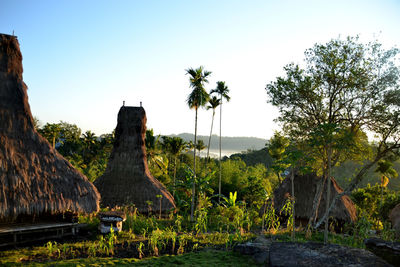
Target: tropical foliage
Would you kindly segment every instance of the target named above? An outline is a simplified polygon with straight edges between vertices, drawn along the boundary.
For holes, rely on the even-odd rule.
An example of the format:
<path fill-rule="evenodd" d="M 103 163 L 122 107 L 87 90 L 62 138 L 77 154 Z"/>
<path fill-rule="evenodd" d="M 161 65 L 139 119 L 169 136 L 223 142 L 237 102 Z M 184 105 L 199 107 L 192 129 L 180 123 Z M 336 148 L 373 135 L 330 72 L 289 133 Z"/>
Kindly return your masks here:
<path fill-rule="evenodd" d="M 133 249 L 138 258 L 166 254 L 180 254 L 208 246 L 229 249 L 236 243 L 245 241 L 261 230 L 279 240 L 287 240 L 290 231 L 291 240 L 300 241 L 310 240 L 327 241 L 358 247 L 364 247 L 363 239 L 369 236 L 372 230 L 386 240 L 394 240 L 396 236 L 390 226 L 388 215 L 390 210 L 400 202 L 399 181 L 395 179 L 400 170 L 399 152 L 400 146 L 400 71 L 395 60 L 398 54 L 396 49 L 385 50 L 378 42 L 362 44 L 357 37 L 333 40 L 325 44 L 317 44 L 305 52 L 305 66 L 290 64 L 284 67 L 284 75 L 266 85 L 268 101 L 279 109 L 280 115 L 277 119 L 283 127 L 281 131 L 274 134 L 262 150 L 251 150 L 216 159 L 209 157 L 209 152 L 216 108 L 220 106 L 220 141 L 221 135 L 223 101 L 229 101 L 229 89 L 224 82 L 219 81 L 216 88 L 207 93 L 205 86 L 211 73 L 202 67 L 186 69 L 191 91 L 187 98 L 187 105 L 195 111 L 194 141 L 186 142 L 180 137 L 155 135 L 153 129 L 146 130 L 147 162 L 152 175 L 164 184 L 174 195 L 177 210 L 166 218 L 149 210 L 149 214 L 145 216 L 138 213 L 134 207 L 120 207 L 128 215 L 122 233 L 96 237 L 92 241 L 81 244 L 63 245 L 51 242 L 40 248 L 38 254 L 48 259 L 81 257 L 116 256 L 122 248 Z M 351 225 L 344 225 L 342 230 L 346 235 L 335 234 L 328 224 L 329 212 L 335 205 L 336 197 L 332 204 L 327 201 L 326 212 L 318 221 L 311 219 L 307 228 L 298 227 L 295 220 L 294 172 L 316 172 L 321 178 L 321 184 L 334 175 L 339 184 L 346 187 L 344 194 L 349 194 L 357 207 L 358 221 Z M 97 136 L 91 131 L 82 132 L 76 125 L 63 122 L 41 125 L 36 118 L 35 123 L 38 130 L 59 152 L 92 181 L 104 173 L 113 143 L 113 133 Z M 199 109 L 207 104 L 212 111 L 210 135 L 207 142 L 197 138 L 197 125 Z M 287 177 L 292 178 L 291 193 L 282 209 L 276 211 L 271 200 L 274 189 Z M 97 226 L 98 221 L 92 215 L 78 218 L 94 230 Z M 318 209 L 322 191 L 317 190 L 311 210 L 315 213 Z M 316 229 L 322 225 L 326 226 L 324 236 Z M 202 157 L 201 151 L 207 148 L 206 157 Z M 367 138 L 374 135 L 373 142 Z"/>
<path fill-rule="evenodd" d="M 280 113 L 278 120 L 282 123 L 285 134 L 296 142 L 306 156 L 314 159 L 314 163 L 309 165 L 322 175 L 321 184 L 331 176 L 332 168 L 348 160 L 358 160 L 366 163 L 361 169 L 353 173 L 354 177 L 345 192 L 349 194 L 364 179 L 366 172 L 370 169 L 380 160 L 392 153 L 398 153 L 400 148 L 400 109 L 399 68 L 396 64 L 397 49 L 384 50 L 379 42 L 373 42 L 366 44 L 361 43 L 358 38 L 349 37 L 345 40 L 335 39 L 325 44 L 317 44 L 312 48 L 305 51 L 305 66 L 290 64 L 284 67 L 285 75 L 268 84 L 266 88 L 269 98 L 269 102 L 278 108 Z M 325 228 L 327 233 L 329 212 L 334 206 L 338 198 L 337 196 L 332 203 L 327 203 L 326 212 L 320 221 L 312 226 L 317 227 L 325 221 Z M 322 190 L 318 190 L 315 196 L 312 210 L 315 217 L 318 209 L 320 197 Z M 366 133 L 375 134 L 375 149 L 370 150 Z M 330 199 L 330 183 L 328 183 L 327 199 Z M 310 218 L 310 224 L 314 221 Z"/>

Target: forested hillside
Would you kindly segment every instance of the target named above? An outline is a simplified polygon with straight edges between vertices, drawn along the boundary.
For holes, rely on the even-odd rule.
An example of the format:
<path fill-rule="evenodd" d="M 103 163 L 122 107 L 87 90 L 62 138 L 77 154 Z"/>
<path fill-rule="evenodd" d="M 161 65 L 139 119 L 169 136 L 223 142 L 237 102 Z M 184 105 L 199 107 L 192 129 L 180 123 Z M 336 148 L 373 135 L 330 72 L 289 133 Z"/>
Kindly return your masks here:
<path fill-rule="evenodd" d="M 267 141 L 268 140 L 260 138 L 252 137 L 228 137 L 222 136 L 222 151 L 229 151 L 232 153 L 236 152 L 236 153 L 249 150 L 258 150 L 264 147 Z M 219 135 L 212 135 L 210 149 L 213 150 L 219 150 Z M 195 135 L 188 133 L 183 133 L 176 135 L 170 135 L 173 136 L 179 137 L 188 142 L 193 140 Z M 209 136 L 204 136 L 198 135 L 196 139 L 201 140 L 206 144 L 208 144 Z"/>

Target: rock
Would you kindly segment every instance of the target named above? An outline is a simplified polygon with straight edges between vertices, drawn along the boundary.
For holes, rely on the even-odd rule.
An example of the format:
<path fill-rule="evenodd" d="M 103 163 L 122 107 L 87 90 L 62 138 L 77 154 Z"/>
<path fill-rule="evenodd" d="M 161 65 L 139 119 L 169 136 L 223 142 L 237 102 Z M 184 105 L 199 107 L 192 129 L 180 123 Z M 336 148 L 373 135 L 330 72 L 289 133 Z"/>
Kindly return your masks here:
<path fill-rule="evenodd" d="M 234 247 L 234 251 L 240 253 L 244 255 L 251 255 L 255 262 L 259 264 L 264 264 L 262 263 L 268 264 L 269 256 L 269 248 L 271 244 L 271 241 L 262 236 L 258 236 L 254 241 L 245 243 L 243 244 L 238 244 L 238 245 Z"/>
<path fill-rule="evenodd" d="M 395 229 L 397 236 L 400 236 L 400 203 L 399 203 L 391 210 L 389 214 L 389 218 L 391 222 L 393 228 Z"/>
<path fill-rule="evenodd" d="M 385 241 L 381 239 L 377 238 L 370 238 L 365 240 L 365 244 L 368 250 L 372 252 L 376 255 L 387 261 L 387 262 L 396 266 L 400 266 L 400 242 L 393 242 Z"/>
<path fill-rule="evenodd" d="M 275 242 L 271 244 L 269 254 L 270 254 L 269 261 L 270 266 L 316 266 L 320 267 L 325 266 L 391 266 L 391 265 L 367 250 L 352 248 L 336 245 L 325 245 L 321 243 L 309 242 L 305 243 L 283 242 Z"/>

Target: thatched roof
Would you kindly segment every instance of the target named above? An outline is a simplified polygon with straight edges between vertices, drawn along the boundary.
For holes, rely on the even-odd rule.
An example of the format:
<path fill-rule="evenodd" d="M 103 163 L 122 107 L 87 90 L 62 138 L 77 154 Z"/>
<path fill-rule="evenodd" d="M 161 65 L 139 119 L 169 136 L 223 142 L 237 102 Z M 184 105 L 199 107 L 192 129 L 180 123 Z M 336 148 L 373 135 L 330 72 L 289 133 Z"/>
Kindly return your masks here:
<path fill-rule="evenodd" d="M 300 218 L 308 220 L 310 218 L 312 211 L 312 205 L 317 188 L 318 182 L 322 179 L 311 173 L 304 175 L 300 175 L 296 174 L 294 178 L 295 204 L 295 212 L 296 218 Z M 336 202 L 336 206 L 330 216 L 338 220 L 345 222 L 354 222 L 356 219 L 356 209 L 354 204 L 347 195 L 341 197 L 340 201 Z M 274 192 L 274 205 L 275 209 L 280 210 L 283 206 L 288 195 L 291 195 L 291 181 L 289 176 L 282 183 Z M 331 202 L 337 194 L 344 192 L 342 189 L 337 183 L 333 176 L 331 179 Z M 324 215 L 326 204 L 326 192 L 327 184 L 325 184 L 318 212 L 318 218 Z"/>
<path fill-rule="evenodd" d="M 67 211 L 74 212 L 90 212 L 98 210 L 100 197 L 95 187 L 90 183 L 86 177 L 73 168 L 71 164 L 66 160 L 41 136 L 35 130 L 28 100 L 27 88 L 22 78 L 22 57 L 16 37 L 8 35 L 0 34 L 0 174 L 0 221 L 9 221 L 14 219 L 18 216 L 62 213 Z"/>
<path fill-rule="evenodd" d="M 176 207 L 172 196 L 161 183 L 152 176 L 148 168 L 146 156 L 145 140 L 146 122 L 147 121 L 145 111 L 142 107 L 130 107 L 122 106 L 118 114 L 118 121 L 115 135 L 115 142 L 105 173 L 94 182 L 102 196 L 101 206 L 115 207 L 134 204 L 139 211 L 145 214 L 148 210 L 148 201 L 153 202 L 152 211 L 160 211 L 158 194 L 162 196 L 161 208 L 164 213 Z"/>

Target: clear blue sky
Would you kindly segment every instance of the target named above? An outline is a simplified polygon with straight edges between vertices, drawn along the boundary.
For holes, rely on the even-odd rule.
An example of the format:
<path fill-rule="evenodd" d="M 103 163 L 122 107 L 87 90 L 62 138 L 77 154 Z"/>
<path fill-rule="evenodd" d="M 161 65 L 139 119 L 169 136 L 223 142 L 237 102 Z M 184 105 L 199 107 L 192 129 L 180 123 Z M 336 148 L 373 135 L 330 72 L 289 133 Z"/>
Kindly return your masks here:
<path fill-rule="evenodd" d="M 64 121 L 76 124 L 84 131 L 91 130 L 98 134 L 111 132 L 116 127 L 117 113 L 124 99 L 127 105 L 138 106 L 141 100 L 148 116 L 148 128 L 153 128 L 157 134 L 169 134 L 194 131 L 194 111 L 187 108 L 186 99 L 190 91 L 185 69 L 202 65 L 213 72 L 207 90 L 215 88 L 216 81 L 224 80 L 230 89 L 231 101 L 223 106 L 223 136 L 251 136 L 269 138 L 278 127 L 273 121 L 277 114 L 276 110 L 267 103 L 265 85 L 281 74 L 284 65 L 291 62 L 301 63 L 304 50 L 319 42 L 325 42 L 334 37 L 360 34 L 362 39 L 368 41 L 377 36 L 387 48 L 400 44 L 400 1 L 393 0 L 359 1 L 303 1 L 297 0 L 269 1 L 265 0 L 255 1 L 214 1 L 150 1 L 88 1 L 0 0 L 0 32 L 10 34 L 14 31 L 18 37 L 23 55 L 24 79 L 29 88 L 28 93 L 32 112 L 42 123 Z M 199 114 L 199 134 L 208 135 L 210 126 L 211 111 L 202 110 Z M 218 132 L 218 122 L 213 131 Z"/>

